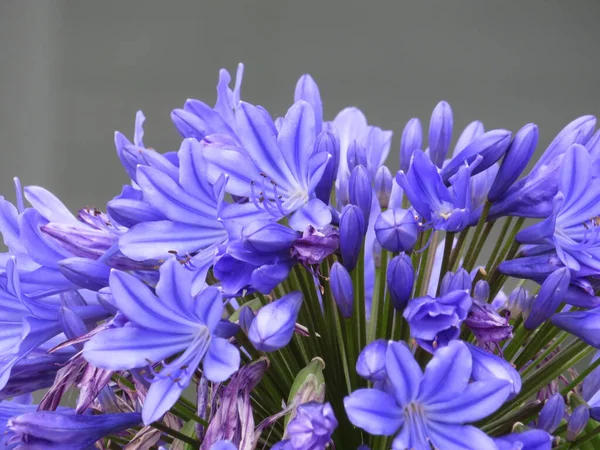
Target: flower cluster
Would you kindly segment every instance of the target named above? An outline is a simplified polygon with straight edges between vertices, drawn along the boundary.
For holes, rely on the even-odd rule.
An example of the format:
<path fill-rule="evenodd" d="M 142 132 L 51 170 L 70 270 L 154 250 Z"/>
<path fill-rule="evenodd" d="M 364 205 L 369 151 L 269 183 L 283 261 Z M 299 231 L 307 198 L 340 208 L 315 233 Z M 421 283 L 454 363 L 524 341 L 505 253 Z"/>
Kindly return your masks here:
<path fill-rule="evenodd" d="M 291 107 L 283 117 L 273 117 L 265 108 L 241 101 L 243 66 L 239 66 L 233 88 L 229 72 L 220 70 L 215 106 L 191 99 L 170 115 L 182 138 L 178 151 L 161 153 L 144 144 L 144 115 L 138 111 L 132 141 L 117 131 L 115 148 L 130 181 L 102 210 L 86 208 L 73 215 L 59 199 L 40 186 L 25 186 L 15 179 L 16 202 L 0 198 L 0 228 L 7 250 L 0 258 L 0 441 L 10 449 L 187 449 L 218 450 L 426 449 L 525 450 L 600 448 L 600 357 L 591 355 L 600 347 L 600 137 L 594 116 L 583 116 L 566 125 L 525 174 L 538 142 L 538 126 L 529 123 L 515 133 L 473 121 L 455 139 L 451 106 L 443 100 L 435 107 L 426 131 L 417 117 L 410 120 L 401 133 L 399 171 L 384 166 L 391 148 L 392 132 L 369 124 L 360 109 L 349 107 L 326 121 L 319 87 L 308 74 L 298 79 Z"/>

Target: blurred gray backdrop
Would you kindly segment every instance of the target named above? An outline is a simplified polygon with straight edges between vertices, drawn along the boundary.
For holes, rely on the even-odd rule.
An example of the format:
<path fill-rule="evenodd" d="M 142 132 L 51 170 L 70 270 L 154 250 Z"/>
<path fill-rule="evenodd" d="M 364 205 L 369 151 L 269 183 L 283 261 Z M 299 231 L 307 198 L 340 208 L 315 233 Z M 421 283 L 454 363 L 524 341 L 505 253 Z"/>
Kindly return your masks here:
<path fill-rule="evenodd" d="M 489 128 L 507 128 L 515 131 L 529 121 L 540 125 L 542 148 L 565 123 L 582 114 L 600 114 L 598 87 L 599 1 L 557 2 L 552 0 L 487 2 L 465 1 L 380 2 L 270 1 L 99 1 L 1 0 L 0 7 L 0 194 L 13 200 L 12 176 L 19 176 L 24 184 L 41 184 L 55 193 L 72 209 L 88 205 L 101 208 L 127 180 L 113 149 L 113 131 L 119 130 L 132 137 L 135 112 L 141 108 L 147 116 L 145 144 L 164 151 L 178 148 L 179 138 L 169 120 L 169 112 L 191 97 L 214 103 L 218 69 L 224 66 L 233 72 L 239 60 L 246 64 L 242 98 L 265 106 L 274 114 L 283 114 L 292 101 L 294 85 L 301 73 L 311 73 L 319 84 L 329 120 L 344 106 L 354 105 L 365 111 L 370 123 L 396 131 L 389 165 L 396 168 L 399 136 L 406 121 L 416 115 L 427 122 L 433 106 L 443 98 L 451 103 L 458 128 L 477 118 Z"/>

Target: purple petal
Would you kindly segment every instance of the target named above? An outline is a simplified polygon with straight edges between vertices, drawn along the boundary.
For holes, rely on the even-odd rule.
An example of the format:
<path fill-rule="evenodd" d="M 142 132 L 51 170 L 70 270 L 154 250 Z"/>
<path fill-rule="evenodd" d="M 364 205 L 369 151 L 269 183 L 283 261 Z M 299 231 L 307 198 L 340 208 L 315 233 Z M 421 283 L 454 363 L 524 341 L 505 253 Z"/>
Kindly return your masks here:
<path fill-rule="evenodd" d="M 389 436 L 395 434 L 404 422 L 403 410 L 397 404 L 393 397 L 386 393 L 375 389 L 359 389 L 344 399 L 344 406 L 349 419 L 352 424 L 363 429 L 371 434 Z"/>
<path fill-rule="evenodd" d="M 471 383 L 461 394 L 445 402 L 427 405 L 427 418 L 433 421 L 454 424 L 458 424 L 474 422 L 486 417 L 496 411 L 504 402 L 510 394 L 512 383 L 505 380 L 498 379 Z"/>
<path fill-rule="evenodd" d="M 162 333 L 129 326 L 121 328 L 108 329 L 95 335 L 85 344 L 83 354 L 86 360 L 97 367 L 112 370 L 124 370 L 147 366 L 149 362 L 156 363 L 185 349 L 190 343 L 192 339 L 189 335 Z"/>
<path fill-rule="evenodd" d="M 329 207 L 319 199 L 314 198 L 294 213 L 290 218 L 288 223 L 290 227 L 298 231 L 304 231 L 308 226 L 312 226 L 317 229 L 321 229 L 331 223 L 332 217 Z"/>
<path fill-rule="evenodd" d="M 207 379 L 213 382 L 222 382 L 228 379 L 234 372 L 238 370 L 240 363 L 240 354 L 238 349 L 226 340 L 221 338 L 213 338 L 203 361 L 203 372 Z"/>
<path fill-rule="evenodd" d="M 321 131 L 323 120 L 323 108 L 320 93 L 318 86 L 314 80 L 310 75 L 306 74 L 301 76 L 296 85 L 294 96 L 294 102 L 298 102 L 300 100 L 304 100 L 310 104 L 314 112 L 315 131 L 318 135 Z"/>
<path fill-rule="evenodd" d="M 461 395 L 466 388 L 471 377 L 472 361 L 469 351 L 465 344 L 461 341 L 454 341 L 450 342 L 446 347 L 438 349 L 435 353 L 433 358 L 428 364 L 419 388 L 418 397 L 418 401 L 428 404 L 444 402 Z"/>
<path fill-rule="evenodd" d="M 395 396 L 397 404 L 403 407 L 407 405 L 416 398 L 418 391 L 422 375 L 421 369 L 408 348 L 404 342 L 389 342 L 386 354 L 386 368 L 387 376 L 394 389 Z"/>
<path fill-rule="evenodd" d="M 475 450 L 494 449 L 496 448 L 493 440 L 483 432 L 477 428 L 472 426 L 463 426 L 451 425 L 434 422 L 428 424 L 428 429 L 432 443 L 435 448 L 451 450 Z"/>

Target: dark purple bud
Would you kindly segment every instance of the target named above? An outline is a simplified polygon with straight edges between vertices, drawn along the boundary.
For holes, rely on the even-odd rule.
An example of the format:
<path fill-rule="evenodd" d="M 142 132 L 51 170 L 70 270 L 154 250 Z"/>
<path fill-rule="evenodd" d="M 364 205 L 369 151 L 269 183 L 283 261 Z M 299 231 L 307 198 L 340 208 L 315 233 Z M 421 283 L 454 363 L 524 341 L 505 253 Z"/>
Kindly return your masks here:
<path fill-rule="evenodd" d="M 402 209 L 388 209 L 380 214 L 377 219 L 374 226 L 377 240 L 381 247 L 392 252 L 399 252 L 411 250 L 414 246 L 418 237 L 419 226 L 413 214 L 410 210 Z"/>
<path fill-rule="evenodd" d="M 568 441 L 572 441 L 576 439 L 579 434 L 585 427 L 589 421 L 590 417 L 589 407 L 586 405 L 578 405 L 573 411 L 569 417 L 567 424 L 567 434 L 566 436 Z"/>
<path fill-rule="evenodd" d="M 328 162 L 322 177 L 315 189 L 316 197 L 326 204 L 329 204 L 332 187 L 337 175 L 339 160 L 339 141 L 333 133 L 328 131 L 322 131 L 317 137 L 315 145 L 315 153 L 324 151 L 332 156 Z"/>
<path fill-rule="evenodd" d="M 311 106 L 314 112 L 315 118 L 315 132 L 320 134 L 323 124 L 323 107 L 319 89 L 317 84 L 311 76 L 307 74 L 303 74 L 296 84 L 294 96 L 294 102 L 301 100 L 308 102 Z"/>
<path fill-rule="evenodd" d="M 366 223 L 370 215 L 373 191 L 368 172 L 365 166 L 359 165 L 352 170 L 349 181 L 349 195 L 350 203 L 357 206 L 361 209 Z"/>
<path fill-rule="evenodd" d="M 558 427 L 565 413 L 565 402 L 560 393 L 556 393 L 548 400 L 540 412 L 537 427 L 546 431 L 549 433 L 553 433 Z"/>
<path fill-rule="evenodd" d="M 343 318 L 350 318 L 353 313 L 353 306 L 354 294 L 353 290 L 352 279 L 347 271 L 342 264 L 336 262 L 331 266 L 330 279 L 331 290 L 335 301 Z"/>
<path fill-rule="evenodd" d="M 509 399 L 514 397 L 521 391 L 522 383 L 520 375 L 514 367 L 508 362 L 502 358 L 496 355 L 471 344 L 467 344 L 472 357 L 472 377 L 474 381 L 483 381 L 497 379 L 508 380 L 511 384 L 511 391 Z"/>
<path fill-rule="evenodd" d="M 391 173 L 387 166 L 381 166 L 377 171 L 375 176 L 374 185 L 376 195 L 380 204 L 381 208 L 387 208 L 391 194 L 393 185 L 393 178 Z"/>
<path fill-rule="evenodd" d="M 386 368 L 386 354 L 388 346 L 388 341 L 384 339 L 378 339 L 368 344 L 359 354 L 356 365 L 356 372 L 362 377 L 370 381 L 384 381 L 387 375 Z"/>
<path fill-rule="evenodd" d="M 305 266 L 319 264 L 339 248 L 339 234 L 337 230 L 330 226 L 321 231 L 317 231 L 314 227 L 310 226 L 304 232 L 302 237 L 293 242 L 291 251 L 291 255 L 297 259 Z"/>
<path fill-rule="evenodd" d="M 536 125 L 532 124 L 528 124 L 516 133 L 505 155 L 493 184 L 488 194 L 489 201 L 493 202 L 499 199 L 504 193 L 519 177 L 527 165 L 533 154 L 537 145 L 539 133 Z"/>
<path fill-rule="evenodd" d="M 497 347 L 498 343 L 512 337 L 512 327 L 506 317 L 501 316 L 490 304 L 474 299 L 471 308 L 465 321 L 465 323 L 471 330 L 475 336 L 480 346 L 491 350 Z"/>
<path fill-rule="evenodd" d="M 486 303 L 488 302 L 490 293 L 490 287 L 488 282 L 484 280 L 479 280 L 475 285 L 473 292 L 473 298 Z"/>
<path fill-rule="evenodd" d="M 537 295 L 533 300 L 531 311 L 524 324 L 527 329 L 535 329 L 554 314 L 560 305 L 564 301 L 570 283 L 571 277 L 569 269 L 566 266 L 550 274 L 543 283 Z"/>
<path fill-rule="evenodd" d="M 484 171 L 501 158 L 509 146 L 511 133 L 506 130 L 492 130 L 480 136 L 473 141 L 447 164 L 442 170 L 442 179 L 447 184 L 449 180 L 465 163 L 470 165 L 481 155 L 481 160 L 477 167 L 473 167 L 472 176 Z"/>
<path fill-rule="evenodd" d="M 352 271 L 355 267 L 358 260 L 363 243 L 364 236 L 366 232 L 366 222 L 363 214 L 360 208 L 355 205 L 348 205 L 344 207 L 340 216 L 339 232 L 340 238 L 340 249 L 342 257 L 342 262 L 348 271 Z"/>
<path fill-rule="evenodd" d="M 242 238 L 244 243 L 244 247 L 252 251 L 260 253 L 274 253 L 290 249 L 293 242 L 299 237 L 299 233 L 283 225 L 267 220 L 257 220 L 244 227 L 242 234 Z"/>
<path fill-rule="evenodd" d="M 453 117 L 450 105 L 446 101 L 441 101 L 434 109 L 431 117 L 429 129 L 429 155 L 433 163 L 440 168 L 442 167 L 448 151 L 452 135 L 453 123 Z"/>
<path fill-rule="evenodd" d="M 355 140 L 349 144 L 347 151 L 347 162 L 349 171 L 352 172 L 356 166 L 361 165 L 367 168 L 368 162 L 365 146 Z"/>
<path fill-rule="evenodd" d="M 65 412 L 55 412 L 39 411 L 14 417 L 7 422 L 7 429 L 16 435 L 10 440 L 14 443 L 25 443 L 33 448 L 87 448 L 103 437 L 129 428 L 141 423 L 141 415 L 137 413 L 106 414 L 94 415 L 81 415 Z"/>
<path fill-rule="evenodd" d="M 242 330 L 245 334 L 248 334 L 251 324 L 254 319 L 255 315 L 254 311 L 248 306 L 241 306 L 239 314 L 239 325 Z"/>
<path fill-rule="evenodd" d="M 388 265 L 386 276 L 387 280 L 387 286 L 390 292 L 391 299 L 395 309 L 400 311 L 403 310 L 411 296 L 414 282 L 414 270 L 411 259 L 403 253 L 391 259 Z"/>
<path fill-rule="evenodd" d="M 94 400 L 99 397 L 101 392 L 108 384 L 111 380 L 113 372 L 114 371 L 97 368 L 90 364 L 86 364 L 78 384 L 80 391 L 79 397 L 77 401 L 76 412 L 80 414 L 87 410 Z"/>
<path fill-rule="evenodd" d="M 423 137 L 422 128 L 421 124 L 418 118 L 412 118 L 406 125 L 402 134 L 400 148 L 400 169 L 406 173 L 409 168 L 412 155 L 415 150 L 421 150 Z"/>
<path fill-rule="evenodd" d="M 264 306 L 259 310 L 250 327 L 248 334 L 248 338 L 257 350 L 268 352 L 277 350 L 288 344 L 292 338 L 298 313 L 302 304 L 302 295 L 298 292 L 293 292 L 275 301 Z"/>
<path fill-rule="evenodd" d="M 58 265 L 61 272 L 69 281 L 83 288 L 95 291 L 97 291 L 107 286 L 111 269 L 108 265 L 88 258 L 73 257 L 59 261 Z"/>

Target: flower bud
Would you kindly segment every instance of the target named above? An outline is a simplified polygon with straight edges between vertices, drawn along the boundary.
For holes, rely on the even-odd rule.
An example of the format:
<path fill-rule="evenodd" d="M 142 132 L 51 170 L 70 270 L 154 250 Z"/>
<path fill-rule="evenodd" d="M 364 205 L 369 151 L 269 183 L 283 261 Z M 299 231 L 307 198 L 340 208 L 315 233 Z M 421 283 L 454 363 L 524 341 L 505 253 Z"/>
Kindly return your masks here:
<path fill-rule="evenodd" d="M 449 281 L 446 292 L 450 292 L 458 290 L 465 290 L 470 291 L 472 284 L 471 278 L 468 272 L 464 268 L 460 268 L 460 269 L 456 271 Z"/>
<path fill-rule="evenodd" d="M 344 207 L 340 216 L 339 232 L 340 238 L 340 250 L 342 257 L 342 262 L 348 271 L 352 271 L 355 267 L 358 260 L 363 243 L 364 236 L 366 232 L 366 222 L 363 214 L 360 208 L 355 205 L 348 205 Z"/>
<path fill-rule="evenodd" d="M 329 403 L 324 403 L 310 402 L 300 405 L 298 408 L 296 417 L 289 423 L 286 429 L 286 434 L 290 441 L 292 448 L 300 450 L 321 449 L 325 449 L 330 442 L 332 433 L 338 427 L 338 422 L 335 417 L 332 407 Z"/>
<path fill-rule="evenodd" d="M 530 310 L 531 304 L 531 298 L 527 290 L 522 287 L 518 287 L 512 291 L 509 297 L 507 302 L 507 306 L 512 318 L 514 319 L 518 318 L 521 314 L 528 315 Z"/>
<path fill-rule="evenodd" d="M 586 310 L 565 312 L 561 312 L 553 315 L 551 321 L 557 327 L 572 334 L 588 344 L 596 348 L 600 348 L 600 306 L 590 310 Z"/>
<path fill-rule="evenodd" d="M 320 134 L 323 123 L 323 108 L 320 93 L 318 86 L 312 77 L 307 74 L 303 74 L 296 84 L 294 96 L 294 102 L 303 100 L 310 104 L 314 113 L 315 119 L 315 132 Z"/>
<path fill-rule="evenodd" d="M 349 171 L 352 172 L 356 166 L 361 165 L 366 168 L 368 164 L 366 150 L 365 146 L 355 140 L 348 145 L 347 154 L 347 162 Z"/>
<path fill-rule="evenodd" d="M 254 311 L 249 307 L 249 306 L 245 305 L 240 308 L 239 313 L 239 325 L 242 330 L 245 334 L 248 334 L 251 325 L 254 319 L 255 315 Z"/>
<path fill-rule="evenodd" d="M 504 192 L 517 180 L 527 165 L 533 154 L 537 145 L 539 133 L 536 125 L 532 124 L 528 124 L 516 133 L 506 153 L 494 182 L 488 194 L 489 201 L 493 202 L 501 197 Z"/>
<path fill-rule="evenodd" d="M 281 251 L 285 251 L 289 249 L 294 241 L 300 237 L 298 233 L 291 229 L 278 223 L 267 220 L 257 220 L 244 227 L 242 233 L 242 237 L 245 248 L 251 251 L 261 253 L 273 253 Z"/>
<path fill-rule="evenodd" d="M 293 292 L 275 301 L 264 306 L 259 310 L 250 327 L 248 334 L 248 338 L 257 350 L 268 352 L 277 350 L 288 344 L 292 338 L 296 319 L 302 303 L 302 295 L 298 292 Z"/>
<path fill-rule="evenodd" d="M 381 207 L 386 208 L 388 207 L 389 201 L 391 195 L 393 184 L 393 178 L 389 169 L 385 166 L 380 166 L 376 173 L 374 183 L 375 192 Z"/>
<path fill-rule="evenodd" d="M 453 123 L 453 117 L 450 105 L 444 101 L 440 101 L 434 109 L 431 117 L 429 129 L 429 154 L 433 163 L 440 168 L 442 167 L 448 151 L 452 135 Z"/>
<path fill-rule="evenodd" d="M 490 293 L 490 287 L 488 282 L 484 280 L 479 280 L 475 285 L 473 292 L 473 297 L 478 300 L 482 302 L 488 302 L 489 297 Z"/>
<path fill-rule="evenodd" d="M 455 146 L 452 157 L 454 158 L 456 156 L 474 140 L 485 132 L 483 124 L 479 121 L 475 121 L 467 125 L 462 132 L 459 137 Z"/>
<path fill-rule="evenodd" d="M 338 307 L 343 318 L 351 318 L 353 311 L 353 301 L 354 297 L 352 279 L 347 271 L 341 263 L 335 262 L 331 268 L 330 279 L 331 290 L 335 301 Z"/>
<path fill-rule="evenodd" d="M 414 282 L 414 270 L 411 259 L 403 253 L 391 259 L 388 265 L 386 277 L 387 279 L 387 286 L 389 290 L 392 302 L 396 310 L 403 310 L 411 296 Z"/>
<path fill-rule="evenodd" d="M 357 165 L 351 172 L 349 183 L 349 195 L 350 203 L 358 206 L 361 210 L 365 219 L 367 223 L 370 215 L 372 200 L 372 194 L 373 190 L 371 186 L 371 183 L 368 172 L 365 166 Z"/>
<path fill-rule="evenodd" d="M 322 131 L 317 137 L 315 145 L 315 153 L 324 151 L 332 156 L 328 162 L 322 177 L 315 188 L 315 196 L 326 204 L 329 204 L 333 184 L 337 175 L 339 160 L 339 141 L 333 133 L 328 131 Z"/>
<path fill-rule="evenodd" d="M 551 433 L 557 429 L 565 413 L 565 402 L 560 393 L 556 393 L 548 400 L 540 412 L 537 427 Z"/>
<path fill-rule="evenodd" d="M 472 176 L 484 171 L 501 158 L 509 146 L 511 133 L 506 130 L 493 130 L 483 134 L 474 140 L 456 156 L 446 164 L 442 170 L 442 176 L 444 183 L 448 183 L 449 180 L 465 163 L 470 165 L 481 155 L 481 160 L 477 166 L 473 168 Z"/>
<path fill-rule="evenodd" d="M 579 405 L 574 409 L 569 418 L 567 424 L 567 434 L 566 436 L 568 441 L 572 441 L 576 439 L 580 432 L 584 429 L 590 418 L 590 414 L 588 406 L 584 405 Z"/>
<path fill-rule="evenodd" d="M 410 210 L 402 209 L 388 209 L 380 214 L 377 219 L 374 226 L 377 240 L 383 248 L 392 252 L 399 252 L 409 250 L 413 248 L 417 240 L 419 228 L 418 224 L 413 214 Z"/>
<path fill-rule="evenodd" d="M 412 155 L 414 151 L 422 149 L 422 127 L 418 118 L 412 118 L 406 125 L 402 133 L 400 149 L 400 169 L 406 173 L 409 169 Z"/>
<path fill-rule="evenodd" d="M 356 365 L 356 372 L 362 377 L 370 381 L 381 381 L 386 379 L 386 354 L 388 345 L 388 341 L 384 339 L 379 339 L 370 343 L 362 349 L 358 357 Z"/>
<path fill-rule="evenodd" d="M 325 367 L 325 363 L 320 357 L 314 357 L 309 364 L 299 371 L 294 380 L 288 396 L 288 404 L 291 408 L 290 412 L 286 417 L 284 423 L 286 426 L 296 415 L 300 405 L 310 402 L 323 402 L 325 398 L 325 391 L 326 387 L 323 375 L 323 370 Z"/>
<path fill-rule="evenodd" d="M 547 277 L 533 301 L 531 311 L 524 324 L 527 329 L 534 329 L 540 325 L 554 314 L 559 306 L 565 298 L 571 279 L 570 271 L 566 266 L 555 271 Z"/>

